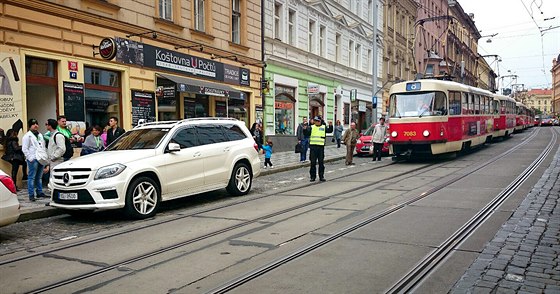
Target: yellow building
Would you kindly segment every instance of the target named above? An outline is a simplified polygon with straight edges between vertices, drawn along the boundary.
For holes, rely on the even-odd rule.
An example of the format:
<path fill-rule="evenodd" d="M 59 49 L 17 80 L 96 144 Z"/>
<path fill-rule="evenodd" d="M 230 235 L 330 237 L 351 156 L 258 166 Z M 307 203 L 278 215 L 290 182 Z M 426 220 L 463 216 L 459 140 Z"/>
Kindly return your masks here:
<path fill-rule="evenodd" d="M 416 73 L 414 49 L 414 24 L 416 20 L 419 4 L 412 0 L 399 0 L 397 1 L 389 1 L 384 4 L 384 26 L 383 31 L 385 32 L 383 42 L 383 65 L 382 69 L 383 75 L 383 96 L 382 111 L 386 112 L 388 107 L 389 89 L 394 83 L 403 80 L 411 80 L 415 78 Z"/>
<path fill-rule="evenodd" d="M 0 128 L 7 130 L 20 118 L 23 122 L 25 132 L 28 118 L 38 119 L 43 132 L 45 120 L 64 114 L 70 122 L 74 133 L 83 134 L 86 123 L 105 125 L 111 116 L 119 117 L 119 125 L 128 130 L 140 121 L 169 120 L 205 116 L 235 117 L 250 125 L 254 120 L 255 106 L 261 106 L 260 85 L 262 67 L 261 16 L 261 0 L 237 0 L 231 1 L 199 0 L 0 0 L 0 77 L 2 84 L 0 92 Z M 7 166 L 4 161 L 0 166 L 7 172 Z"/>
<path fill-rule="evenodd" d="M 496 80 L 497 76 L 495 72 L 492 70 L 491 65 L 495 62 L 499 62 L 499 57 L 495 54 L 495 59 L 490 65 L 481 55 L 477 60 L 477 68 L 476 66 L 477 74 L 477 82 L 476 86 L 480 88 L 488 90 L 492 92 L 497 92 Z"/>
<path fill-rule="evenodd" d="M 542 114 L 548 115 L 553 113 L 552 94 L 552 89 L 532 89 L 527 91 L 520 101 L 526 105 L 530 108 L 538 109 Z"/>

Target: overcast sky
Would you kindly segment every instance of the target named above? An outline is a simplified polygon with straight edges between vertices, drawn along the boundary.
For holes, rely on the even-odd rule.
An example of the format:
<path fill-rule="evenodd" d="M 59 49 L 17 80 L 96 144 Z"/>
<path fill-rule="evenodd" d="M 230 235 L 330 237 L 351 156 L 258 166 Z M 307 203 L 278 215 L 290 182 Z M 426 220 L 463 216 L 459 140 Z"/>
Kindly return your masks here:
<path fill-rule="evenodd" d="M 500 76 L 513 75 L 518 75 L 517 84 L 524 84 L 526 88 L 532 89 L 539 88 L 551 88 L 552 76 L 550 71 L 552 67 L 552 59 L 557 57 L 560 53 L 560 0 L 458 0 L 466 13 L 474 13 L 474 21 L 482 36 L 498 33 L 489 44 L 485 41 L 489 38 L 481 38 L 479 42 L 479 54 L 484 55 L 498 54 L 503 61 L 497 63 L 493 57 L 485 58 L 496 72 L 498 63 Z M 512 83 L 511 78 L 505 77 L 499 80 L 499 88 Z M 553 28 L 543 32 L 542 38 L 538 26 L 543 30 Z"/>

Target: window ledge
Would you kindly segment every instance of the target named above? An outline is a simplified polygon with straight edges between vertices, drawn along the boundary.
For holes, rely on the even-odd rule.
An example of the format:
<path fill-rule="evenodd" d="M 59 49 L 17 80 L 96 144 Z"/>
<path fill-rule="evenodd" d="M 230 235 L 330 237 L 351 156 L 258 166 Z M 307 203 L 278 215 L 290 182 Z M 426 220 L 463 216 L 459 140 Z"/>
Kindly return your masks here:
<path fill-rule="evenodd" d="M 155 24 L 168 30 L 175 31 L 176 33 L 180 33 L 184 28 L 184 27 L 174 22 L 167 20 L 154 16 L 153 18 Z"/>
<path fill-rule="evenodd" d="M 118 11 L 119 11 L 121 7 L 115 4 L 109 3 L 108 1 L 102 0 L 83 0 L 83 2 L 87 2 L 88 3 L 97 5 L 111 10 Z"/>
<path fill-rule="evenodd" d="M 214 40 L 215 38 L 215 37 L 205 32 L 196 30 L 194 29 L 190 29 L 191 36 L 194 37 L 198 38 L 198 39 L 206 42 L 210 42 Z"/>
<path fill-rule="evenodd" d="M 227 42 L 229 42 L 229 46 L 234 49 L 240 51 L 244 52 L 242 53 L 247 53 L 250 49 L 250 47 L 230 41 Z"/>

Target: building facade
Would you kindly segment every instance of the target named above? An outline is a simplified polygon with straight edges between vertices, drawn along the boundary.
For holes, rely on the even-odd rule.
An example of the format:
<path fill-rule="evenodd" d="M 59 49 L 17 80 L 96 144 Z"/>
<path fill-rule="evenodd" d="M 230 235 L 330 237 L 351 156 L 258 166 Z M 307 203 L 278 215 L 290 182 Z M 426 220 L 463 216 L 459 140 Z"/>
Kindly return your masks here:
<path fill-rule="evenodd" d="M 7 129 L 20 118 L 25 126 L 28 119 L 34 118 L 39 120 L 42 132 L 45 120 L 65 114 L 74 135 L 82 135 L 87 124 L 104 126 L 112 115 L 119 118 L 119 126 L 130 129 L 140 121 L 171 120 L 203 116 L 234 117 L 244 121 L 249 125 L 256 119 L 254 115 L 256 106 L 261 105 L 260 84 L 262 69 L 261 7 L 260 0 L 219 1 L 213 0 L 79 0 L 1 0 L 0 5 L 0 64 L 4 72 L 1 98 L 4 112 L 0 115 L 0 128 Z"/>
<path fill-rule="evenodd" d="M 448 71 L 445 60 L 446 54 L 446 46 L 447 30 L 450 19 L 447 15 L 448 9 L 448 0 L 415 0 L 418 5 L 417 18 L 414 24 L 415 40 L 414 48 L 416 64 L 415 64 L 417 73 L 421 77 L 430 77 L 442 75 Z"/>
<path fill-rule="evenodd" d="M 526 92 L 521 102 L 525 104 L 527 107 L 532 108 L 538 110 L 537 113 L 547 115 L 553 114 L 554 110 L 553 111 L 552 89 L 531 89 Z"/>
<path fill-rule="evenodd" d="M 416 68 L 414 50 L 415 23 L 417 18 L 417 12 L 419 8 L 419 4 L 412 0 L 388 0 L 384 6 L 384 39 L 383 43 L 384 47 L 383 52 L 383 98 L 382 109 L 384 113 L 388 113 L 389 89 L 396 82 L 406 80 L 413 80 L 416 76 Z"/>
<path fill-rule="evenodd" d="M 492 63 L 488 64 L 488 62 L 481 56 L 478 57 L 476 69 L 477 73 L 477 79 L 476 86 L 480 88 L 488 90 L 494 93 L 496 93 L 498 89 L 497 88 L 496 81 L 497 75 L 492 68 L 491 65 L 499 61 L 498 57 L 496 54 L 495 59 Z"/>
<path fill-rule="evenodd" d="M 560 53 L 557 58 L 553 60 L 553 66 L 551 70 L 552 76 L 552 103 L 553 111 L 556 115 L 560 115 Z"/>

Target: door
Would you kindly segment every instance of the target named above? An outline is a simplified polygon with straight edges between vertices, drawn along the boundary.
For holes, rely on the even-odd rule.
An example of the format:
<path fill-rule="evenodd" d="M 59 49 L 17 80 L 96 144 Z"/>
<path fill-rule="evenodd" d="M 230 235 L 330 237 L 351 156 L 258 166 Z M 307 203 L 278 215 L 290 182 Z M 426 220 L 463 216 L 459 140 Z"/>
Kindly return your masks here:
<path fill-rule="evenodd" d="M 203 148 L 202 157 L 204 161 L 205 185 L 207 188 L 211 186 L 221 186 L 229 180 L 231 162 L 227 162 L 229 153 L 234 142 L 229 142 L 222 130 L 221 126 L 208 124 L 210 125 L 200 125 L 196 126 L 199 141 Z"/>
<path fill-rule="evenodd" d="M 191 127 L 186 127 L 178 130 L 173 136 L 169 143 L 176 143 L 180 145 L 181 149 L 180 151 L 164 153 L 163 158 L 165 165 L 163 169 L 164 181 L 167 183 L 163 185 L 162 190 L 165 197 L 172 198 L 194 193 L 203 189 L 204 183 L 204 173 L 203 154 L 205 147 L 200 145 L 196 135 L 195 129 Z"/>

